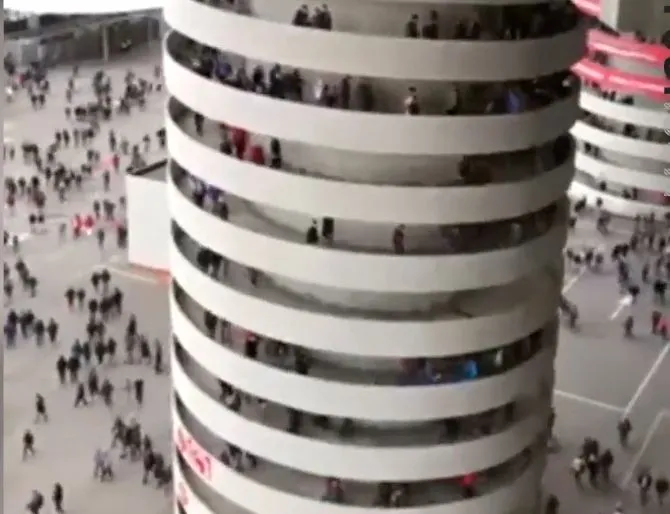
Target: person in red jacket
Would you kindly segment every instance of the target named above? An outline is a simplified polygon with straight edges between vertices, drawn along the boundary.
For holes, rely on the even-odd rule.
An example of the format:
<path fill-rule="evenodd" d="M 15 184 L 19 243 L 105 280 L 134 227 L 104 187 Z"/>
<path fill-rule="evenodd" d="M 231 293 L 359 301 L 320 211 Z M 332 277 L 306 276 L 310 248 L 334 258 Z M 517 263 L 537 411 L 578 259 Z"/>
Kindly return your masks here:
<path fill-rule="evenodd" d="M 656 328 L 656 332 L 662 339 L 666 341 L 668 340 L 669 330 L 668 318 L 662 315 L 659 320 Z"/>
<path fill-rule="evenodd" d="M 462 476 L 459 480 L 459 484 L 461 487 L 462 494 L 464 498 L 472 498 L 475 494 L 475 486 L 477 479 L 476 473 L 469 473 Z"/>
<path fill-rule="evenodd" d="M 265 157 L 263 148 L 259 145 L 252 145 L 249 150 L 248 155 L 248 161 L 260 166 L 265 166 Z"/>
<path fill-rule="evenodd" d="M 116 173 L 117 171 L 118 173 L 120 166 L 120 158 L 118 154 L 114 153 L 112 156 L 112 165 Z"/>
<path fill-rule="evenodd" d="M 84 229 L 89 233 L 93 228 L 95 224 L 95 222 L 94 217 L 90 214 L 89 214 L 84 218 L 83 223 Z"/>
<path fill-rule="evenodd" d="M 75 239 L 79 237 L 81 233 L 83 226 L 83 220 L 80 214 L 75 214 L 72 221 L 73 235 Z"/>
<path fill-rule="evenodd" d="M 230 136 L 231 142 L 235 150 L 235 155 L 240 159 L 244 158 L 249 141 L 249 134 L 244 130 L 240 128 L 234 127 L 230 127 Z"/>

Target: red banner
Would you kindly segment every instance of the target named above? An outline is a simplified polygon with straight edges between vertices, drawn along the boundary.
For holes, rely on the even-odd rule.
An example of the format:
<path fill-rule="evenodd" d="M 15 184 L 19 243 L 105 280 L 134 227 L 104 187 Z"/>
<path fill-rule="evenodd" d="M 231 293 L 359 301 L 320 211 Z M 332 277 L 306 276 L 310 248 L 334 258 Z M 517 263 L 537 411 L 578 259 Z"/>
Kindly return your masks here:
<path fill-rule="evenodd" d="M 670 49 L 666 48 L 662 45 L 642 43 L 625 36 L 618 37 L 608 34 L 597 29 L 591 29 L 588 33 L 587 43 L 590 50 L 598 51 L 613 56 L 632 59 L 644 62 L 662 67 L 665 60 L 670 58 Z"/>
<path fill-rule="evenodd" d="M 597 83 L 602 89 L 606 90 L 622 92 L 628 94 L 638 94 L 643 95 L 658 101 L 664 101 L 670 97 L 664 93 L 664 88 L 670 88 L 670 81 L 664 78 L 648 77 L 644 77 L 637 75 L 608 68 L 602 65 L 593 62 L 587 59 L 583 59 L 572 67 L 572 71 L 583 80 Z"/>
<path fill-rule="evenodd" d="M 210 481 L 212 477 L 212 458 L 208 452 L 200 446 L 188 432 L 179 427 L 176 431 L 175 438 L 175 447 L 182 456 L 197 473 L 200 477 Z"/>

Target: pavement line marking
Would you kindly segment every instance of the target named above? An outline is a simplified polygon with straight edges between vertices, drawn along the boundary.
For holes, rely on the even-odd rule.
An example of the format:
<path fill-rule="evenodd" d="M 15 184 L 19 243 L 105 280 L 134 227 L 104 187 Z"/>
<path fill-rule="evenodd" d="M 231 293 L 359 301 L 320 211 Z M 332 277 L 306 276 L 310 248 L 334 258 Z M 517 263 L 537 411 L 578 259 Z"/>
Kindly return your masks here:
<path fill-rule="evenodd" d="M 562 293 L 564 294 L 568 292 L 582 277 L 586 271 L 586 268 L 584 267 L 575 275 L 568 280 L 564 285 L 562 289 Z"/>
<path fill-rule="evenodd" d="M 632 297 L 628 295 L 619 300 L 616 308 L 611 314 L 609 319 L 612 321 L 616 319 L 621 313 L 624 310 L 632 304 Z"/>
<path fill-rule="evenodd" d="M 640 448 L 636 453 L 631 462 L 620 484 L 621 489 L 625 490 L 629 485 L 643 457 L 665 417 L 670 415 L 670 411 L 666 410 L 661 410 L 656 416 L 653 421 Z"/>
<path fill-rule="evenodd" d="M 572 400 L 576 402 L 581 403 L 613 412 L 619 413 L 623 413 L 625 409 L 622 407 L 610 404 L 572 393 L 555 389 L 553 393 L 557 396 Z"/>
<path fill-rule="evenodd" d="M 107 268 L 111 273 L 119 275 L 128 278 L 132 280 L 136 280 L 152 284 L 158 284 L 161 282 L 155 278 L 147 276 L 131 271 L 121 269 L 114 266 L 108 266 Z"/>
<path fill-rule="evenodd" d="M 670 343 L 667 343 L 659 353 L 656 359 L 638 387 L 635 393 L 627 405 L 624 411 L 624 416 L 628 416 L 650 382 L 658 371 L 670 351 Z"/>

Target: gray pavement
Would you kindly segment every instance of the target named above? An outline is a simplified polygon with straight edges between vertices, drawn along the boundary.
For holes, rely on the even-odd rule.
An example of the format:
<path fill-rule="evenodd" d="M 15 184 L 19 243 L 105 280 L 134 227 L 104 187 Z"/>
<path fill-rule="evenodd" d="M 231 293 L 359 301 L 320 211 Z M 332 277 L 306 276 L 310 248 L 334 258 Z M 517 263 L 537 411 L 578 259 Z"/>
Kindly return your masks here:
<path fill-rule="evenodd" d="M 662 512 L 657 506 L 652 505 L 643 510 L 636 505 L 635 475 L 641 466 L 649 466 L 654 471 L 670 474 L 670 357 L 667 345 L 650 333 L 650 316 L 653 304 L 649 289 L 644 289 L 638 305 L 629 307 L 622 304 L 614 270 L 608 257 L 603 273 L 573 272 L 566 275 L 564 290 L 568 299 L 576 304 L 580 311 L 580 322 L 577 332 L 562 329 L 557 359 L 556 432 L 562 448 L 550 458 L 545 480 L 547 491 L 558 495 L 563 503 L 562 512 L 579 512 L 587 514 L 611 514 L 618 499 L 626 503 L 626 512 Z M 611 447 L 615 452 L 614 485 L 595 491 L 587 487 L 583 493 L 576 489 L 568 468 L 585 436 L 598 438 L 604 447 Z M 624 220 L 614 220 L 612 236 L 603 237 L 595 231 L 592 219 L 579 220 L 575 233 L 570 237 L 569 246 L 573 248 L 584 246 L 610 248 L 614 244 L 627 241 L 633 226 Z M 618 448 L 616 423 L 624 413 L 629 415 L 634 427 L 631 448 L 625 451 Z M 636 316 L 635 338 L 631 341 L 623 337 L 623 321 L 629 312 Z M 644 253 L 632 261 L 636 270 L 647 257 Z M 664 313 L 670 316 L 670 307 L 665 307 Z"/>
<path fill-rule="evenodd" d="M 115 460 L 116 480 L 110 484 L 101 484 L 92 478 L 94 449 L 110 444 L 111 424 L 115 415 L 134 413 L 165 455 L 170 451 L 169 377 L 155 375 L 146 366 L 101 366 L 100 375 L 110 379 L 116 387 L 115 406 L 110 410 L 99 404 L 73 409 L 74 391 L 72 386 L 59 386 L 54 363 L 60 353 L 69 354 L 74 338 L 83 338 L 86 314 L 67 311 L 63 295 L 68 286 L 85 288 L 92 295 L 89 277 L 93 269 L 104 264 L 112 271 L 113 282 L 125 292 L 126 315 L 108 326 L 109 333 L 120 340 L 130 312 L 137 312 L 140 331 L 167 344 L 169 335 L 166 289 L 147 280 L 136 280 L 126 271 L 125 256 L 113 247 L 115 237 L 109 237 L 104 251 L 100 252 L 91 237 L 59 244 L 56 225 L 76 213 L 90 210 L 93 198 L 103 198 L 101 179 L 95 176 L 80 193 L 73 194 L 62 206 L 51 193 L 46 202 L 47 233 L 29 235 L 27 219 L 31 209 L 21 200 L 13 217 L 5 210 L 5 229 L 11 233 L 24 235 L 20 254 L 39 281 L 38 296 L 31 299 L 18 290 L 10 307 L 18 310 L 31 308 L 40 319 L 55 318 L 61 325 L 58 345 L 38 348 L 32 340 L 22 341 L 13 349 L 4 351 L 4 511 L 12 514 L 24 511 L 33 489 L 39 489 L 47 500 L 46 512 L 53 512 L 50 504 L 51 488 L 59 480 L 64 488 L 67 513 L 117 514 L 121 512 L 145 512 L 151 514 L 166 514 L 172 510 L 170 496 L 152 487 L 142 487 L 139 465 Z M 34 112 L 23 94 L 7 107 L 5 123 L 5 141 L 12 140 L 17 144 L 29 140 L 43 146 L 52 141 L 54 131 L 66 125 L 64 114 L 64 87 L 68 72 L 55 69 L 50 76 L 53 92 L 44 110 Z M 103 135 L 92 145 L 105 155 L 107 151 L 106 130 L 112 127 L 132 142 L 139 141 L 145 132 L 153 133 L 162 126 L 163 99 L 155 94 L 144 112 L 103 125 Z M 126 69 L 131 68 L 148 79 L 158 56 L 143 56 L 107 67 L 118 89 Z M 140 411 L 121 389 L 127 379 L 144 378 L 146 383 L 146 404 Z M 32 430 L 36 438 L 37 456 L 21 462 L 21 438 L 26 429 Z M 37 392 L 44 395 L 51 420 L 45 424 L 34 424 L 34 399 Z M 5 162 L 5 176 L 31 176 L 35 172 L 19 159 Z M 58 155 L 65 165 L 75 166 L 84 162 L 83 150 L 66 150 Z M 108 197 L 113 200 L 124 194 L 123 176 L 114 176 Z M 2 258 L 12 266 L 17 258 L 6 248 Z M 83 99 L 89 82 L 86 78 L 81 84 Z M 81 72 L 89 78 L 94 68 L 85 67 Z M 146 159 L 161 158 L 155 152 Z"/>

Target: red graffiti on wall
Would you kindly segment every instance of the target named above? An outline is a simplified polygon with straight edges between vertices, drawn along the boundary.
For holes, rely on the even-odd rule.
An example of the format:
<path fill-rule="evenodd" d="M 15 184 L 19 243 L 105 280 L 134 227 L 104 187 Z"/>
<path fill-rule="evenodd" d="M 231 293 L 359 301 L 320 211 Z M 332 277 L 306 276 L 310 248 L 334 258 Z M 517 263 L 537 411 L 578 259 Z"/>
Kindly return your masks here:
<path fill-rule="evenodd" d="M 176 429 L 175 440 L 175 446 L 181 455 L 196 472 L 200 477 L 211 481 L 212 473 L 212 458 L 207 451 L 203 449 L 191 435 L 180 427 Z"/>

